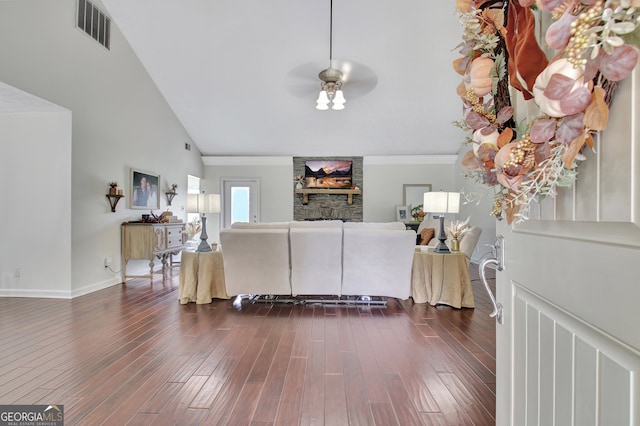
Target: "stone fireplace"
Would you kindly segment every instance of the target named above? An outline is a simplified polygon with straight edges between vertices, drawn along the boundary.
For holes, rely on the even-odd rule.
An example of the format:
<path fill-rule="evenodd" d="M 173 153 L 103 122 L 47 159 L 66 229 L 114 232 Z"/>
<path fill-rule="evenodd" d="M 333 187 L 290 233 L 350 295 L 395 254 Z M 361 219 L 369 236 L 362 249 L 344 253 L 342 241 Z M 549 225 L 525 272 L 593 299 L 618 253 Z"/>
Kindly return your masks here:
<path fill-rule="evenodd" d="M 329 190 L 319 190 L 305 196 L 303 194 L 295 192 L 295 185 L 292 184 L 292 191 L 294 199 L 293 207 L 294 209 L 293 219 L 301 221 L 306 220 L 337 220 L 361 222 L 363 219 L 362 199 L 363 195 L 359 193 L 353 194 L 349 197 L 347 194 L 336 192 Z M 352 183 L 362 191 L 363 173 L 362 164 L 363 166 L 363 157 L 293 157 L 293 171 L 294 175 L 304 175 L 305 171 L 305 161 L 310 160 L 351 160 L 353 165 L 352 168 Z M 351 199 L 351 204 L 347 203 L 349 198 Z M 303 203 L 306 197 L 307 203 Z"/>

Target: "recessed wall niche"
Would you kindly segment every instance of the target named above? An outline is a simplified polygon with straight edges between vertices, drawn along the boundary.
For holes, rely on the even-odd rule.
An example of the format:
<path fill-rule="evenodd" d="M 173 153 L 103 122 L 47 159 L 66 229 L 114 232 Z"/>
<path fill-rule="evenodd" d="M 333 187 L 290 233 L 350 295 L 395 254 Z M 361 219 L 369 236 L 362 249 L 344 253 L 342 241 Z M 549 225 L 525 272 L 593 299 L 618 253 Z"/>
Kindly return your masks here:
<path fill-rule="evenodd" d="M 305 162 L 309 160 L 344 161 L 352 161 L 352 184 L 363 190 L 363 194 L 352 196 L 352 204 L 348 204 L 347 199 L 347 195 L 341 194 L 328 194 L 321 193 L 308 195 L 308 204 L 303 204 L 303 194 L 295 194 L 295 184 L 292 183 L 291 190 L 294 198 L 293 207 L 293 218 L 300 221 L 309 220 L 338 220 L 360 222 L 363 220 L 363 199 L 364 193 L 362 185 L 363 179 L 363 157 L 342 157 L 334 156 L 330 157 L 293 157 L 293 171 L 294 175 L 305 175 Z"/>

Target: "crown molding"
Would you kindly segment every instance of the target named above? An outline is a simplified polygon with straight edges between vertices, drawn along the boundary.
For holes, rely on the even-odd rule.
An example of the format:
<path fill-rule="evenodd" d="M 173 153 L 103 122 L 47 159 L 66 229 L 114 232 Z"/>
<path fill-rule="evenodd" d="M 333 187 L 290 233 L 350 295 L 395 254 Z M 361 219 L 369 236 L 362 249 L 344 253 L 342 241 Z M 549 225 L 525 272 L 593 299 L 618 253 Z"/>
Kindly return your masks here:
<path fill-rule="evenodd" d="M 456 163 L 458 155 L 386 155 L 384 156 L 363 156 L 363 165 L 431 165 L 437 164 L 452 165 Z M 293 156 L 202 156 L 202 161 L 205 166 L 273 166 L 292 165 L 293 160 Z"/>
<path fill-rule="evenodd" d="M 205 166 L 280 166 L 285 165 L 290 167 L 293 163 L 293 156 L 203 156 L 202 161 Z"/>
<path fill-rule="evenodd" d="M 420 165 L 425 164 L 431 165 L 436 164 L 442 164 L 451 165 L 456 163 L 458 156 L 456 155 L 390 155 L 388 156 L 365 156 L 363 159 L 363 165 L 403 165 L 416 164 Z"/>

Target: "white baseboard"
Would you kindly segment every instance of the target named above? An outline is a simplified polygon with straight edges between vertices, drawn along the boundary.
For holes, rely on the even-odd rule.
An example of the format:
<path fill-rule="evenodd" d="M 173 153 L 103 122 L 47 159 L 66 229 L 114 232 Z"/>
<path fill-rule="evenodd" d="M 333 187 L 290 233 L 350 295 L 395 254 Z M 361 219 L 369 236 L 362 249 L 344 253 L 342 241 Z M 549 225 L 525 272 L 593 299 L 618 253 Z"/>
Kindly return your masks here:
<path fill-rule="evenodd" d="M 88 285 L 78 289 L 72 290 L 31 289 L 16 288 L 10 289 L 0 289 L 0 297 L 23 298 L 45 298 L 66 299 L 70 299 L 87 294 L 122 283 L 120 277 L 121 276 L 117 275 L 104 281 Z"/>
<path fill-rule="evenodd" d="M 73 298 L 88 294 L 93 292 L 107 288 L 121 283 L 121 279 L 119 274 L 114 277 L 104 281 L 92 284 L 73 290 L 71 298 Z"/>

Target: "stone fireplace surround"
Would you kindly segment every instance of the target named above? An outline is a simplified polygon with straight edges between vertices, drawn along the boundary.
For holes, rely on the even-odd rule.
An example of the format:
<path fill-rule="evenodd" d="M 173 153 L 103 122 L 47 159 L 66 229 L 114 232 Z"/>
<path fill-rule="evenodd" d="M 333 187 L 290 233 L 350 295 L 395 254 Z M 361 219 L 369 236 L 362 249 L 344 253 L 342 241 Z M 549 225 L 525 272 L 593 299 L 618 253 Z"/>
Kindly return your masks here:
<path fill-rule="evenodd" d="M 308 204 L 303 204 L 303 194 L 295 194 L 295 184 L 292 184 L 291 190 L 294 198 L 293 207 L 294 211 L 293 218 L 298 221 L 311 220 L 341 220 L 347 222 L 362 222 L 363 218 L 363 195 L 354 195 L 352 204 L 347 204 L 347 195 L 337 194 L 314 194 L 309 196 Z M 352 183 L 360 188 L 364 192 L 362 185 L 363 179 L 363 157 L 352 157 L 337 156 L 333 157 L 293 157 L 293 175 L 304 175 L 305 165 L 305 160 L 352 160 Z"/>

